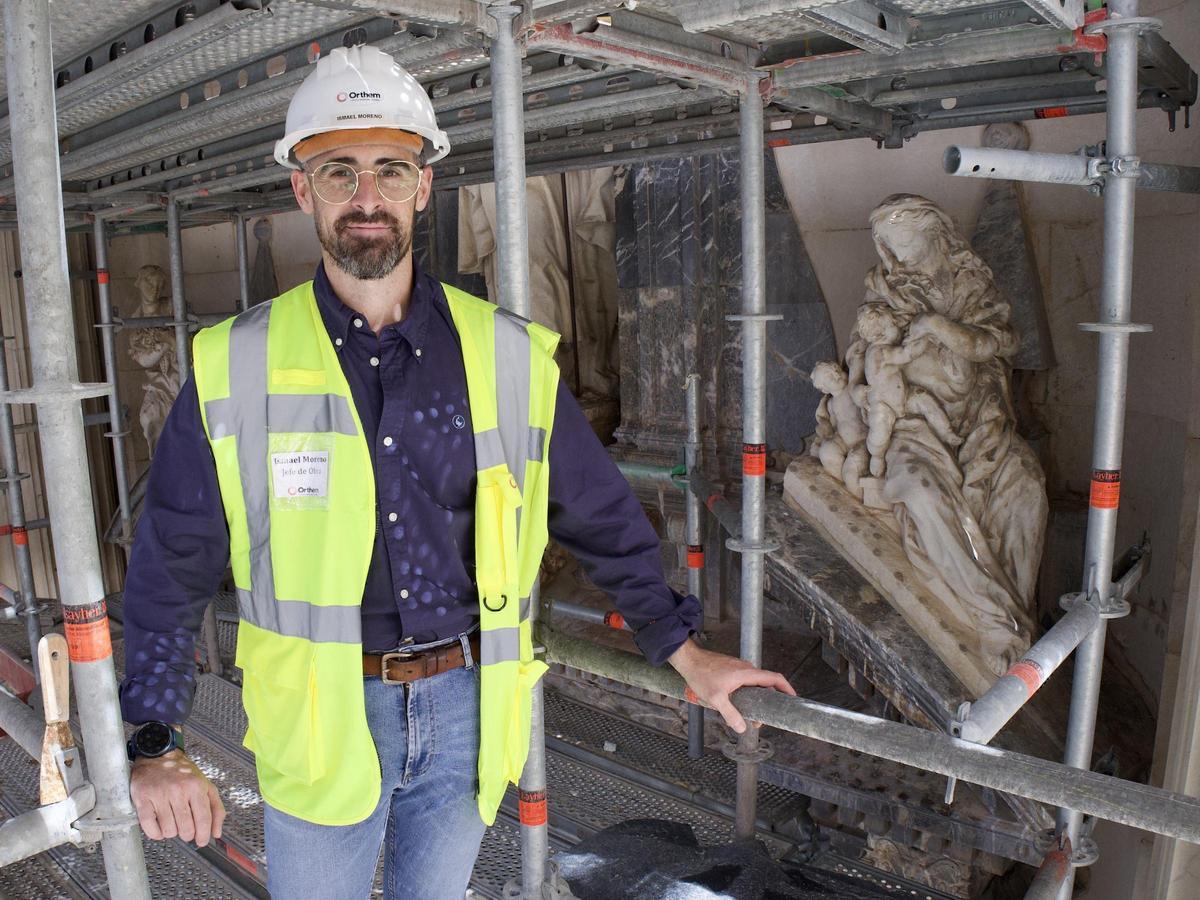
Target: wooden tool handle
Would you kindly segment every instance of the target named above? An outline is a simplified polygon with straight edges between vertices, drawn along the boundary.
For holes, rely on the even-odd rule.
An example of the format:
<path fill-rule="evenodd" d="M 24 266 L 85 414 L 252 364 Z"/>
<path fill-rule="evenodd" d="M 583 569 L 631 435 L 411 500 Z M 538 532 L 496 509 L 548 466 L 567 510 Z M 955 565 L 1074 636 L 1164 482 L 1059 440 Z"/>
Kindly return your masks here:
<path fill-rule="evenodd" d="M 69 658 L 67 641 L 62 635 L 55 633 L 44 635 L 39 644 L 38 651 L 45 718 L 47 724 L 67 722 L 69 718 Z"/>

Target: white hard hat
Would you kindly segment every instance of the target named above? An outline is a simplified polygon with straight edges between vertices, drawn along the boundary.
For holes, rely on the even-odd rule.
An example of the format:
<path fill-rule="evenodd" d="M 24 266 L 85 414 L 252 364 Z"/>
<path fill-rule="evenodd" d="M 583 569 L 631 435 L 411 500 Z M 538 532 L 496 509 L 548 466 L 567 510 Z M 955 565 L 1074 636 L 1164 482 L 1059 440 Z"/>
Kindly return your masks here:
<path fill-rule="evenodd" d="M 348 48 L 337 48 L 317 62 L 315 71 L 308 75 L 297 90 L 288 107 L 284 137 L 276 143 L 274 157 L 279 164 L 294 169 L 300 169 L 293 152 L 300 142 L 314 135 L 338 130 L 395 129 L 419 135 L 433 151 L 426 153 L 426 164 L 433 163 L 447 155 L 450 148 L 448 136 L 438 128 L 433 106 L 424 88 L 386 53 L 374 47 L 365 45 Z"/>

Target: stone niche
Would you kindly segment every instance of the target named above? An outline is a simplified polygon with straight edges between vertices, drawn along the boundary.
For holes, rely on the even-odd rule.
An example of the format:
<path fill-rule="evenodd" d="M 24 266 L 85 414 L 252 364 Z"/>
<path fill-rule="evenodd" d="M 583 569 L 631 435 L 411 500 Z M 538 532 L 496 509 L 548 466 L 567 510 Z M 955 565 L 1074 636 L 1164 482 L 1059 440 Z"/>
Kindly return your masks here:
<path fill-rule="evenodd" d="M 625 454 L 672 463 L 686 435 L 684 389 L 685 375 L 694 372 L 702 376 L 701 417 L 706 450 L 725 460 L 736 460 L 742 440 L 741 323 L 726 321 L 726 316 L 740 313 L 742 283 L 740 161 L 735 152 L 723 152 L 634 164 L 623 171 L 616 198 L 621 386 L 621 423 L 615 435 Z M 767 449 L 797 454 L 814 427 L 814 413 L 821 397 L 806 377 L 817 360 L 836 355 L 835 341 L 825 302 L 785 195 L 771 150 L 765 155 L 767 311 L 784 317 L 767 325 Z"/>

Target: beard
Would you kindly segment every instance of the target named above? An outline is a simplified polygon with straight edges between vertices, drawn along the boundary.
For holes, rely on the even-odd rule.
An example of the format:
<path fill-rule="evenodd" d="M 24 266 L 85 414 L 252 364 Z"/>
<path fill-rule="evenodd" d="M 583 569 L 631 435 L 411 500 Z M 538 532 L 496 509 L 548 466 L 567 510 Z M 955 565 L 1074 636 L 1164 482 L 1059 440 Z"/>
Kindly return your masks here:
<path fill-rule="evenodd" d="M 317 236 L 322 246 L 339 268 L 352 277 L 361 280 L 377 280 L 387 277 L 410 252 L 412 240 L 411 229 L 382 209 L 369 216 L 360 211 L 350 212 L 335 220 L 331 229 L 326 227 L 319 216 L 315 217 Z M 348 229 L 355 225 L 379 225 L 390 225 L 389 230 L 376 237 L 364 237 L 349 233 Z"/>

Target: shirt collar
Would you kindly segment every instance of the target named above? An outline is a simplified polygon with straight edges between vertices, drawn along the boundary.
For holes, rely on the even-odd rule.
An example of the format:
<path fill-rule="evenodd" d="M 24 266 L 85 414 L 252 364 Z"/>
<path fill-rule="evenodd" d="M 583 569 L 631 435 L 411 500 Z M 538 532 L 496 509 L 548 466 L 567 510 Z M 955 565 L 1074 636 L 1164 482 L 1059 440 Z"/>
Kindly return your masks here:
<path fill-rule="evenodd" d="M 385 327 L 384 333 L 392 328 L 408 343 L 415 353 L 423 347 L 427 337 L 431 309 L 437 305 L 441 296 L 440 285 L 423 271 L 414 258 L 413 263 L 413 285 L 408 309 L 404 321 Z M 318 265 L 314 279 L 314 290 L 322 317 L 330 336 L 340 350 L 345 340 L 353 327 L 353 321 L 361 316 L 343 302 L 337 295 L 329 281 L 322 261 Z M 422 357 L 417 353 L 416 357 L 419 361 Z"/>

